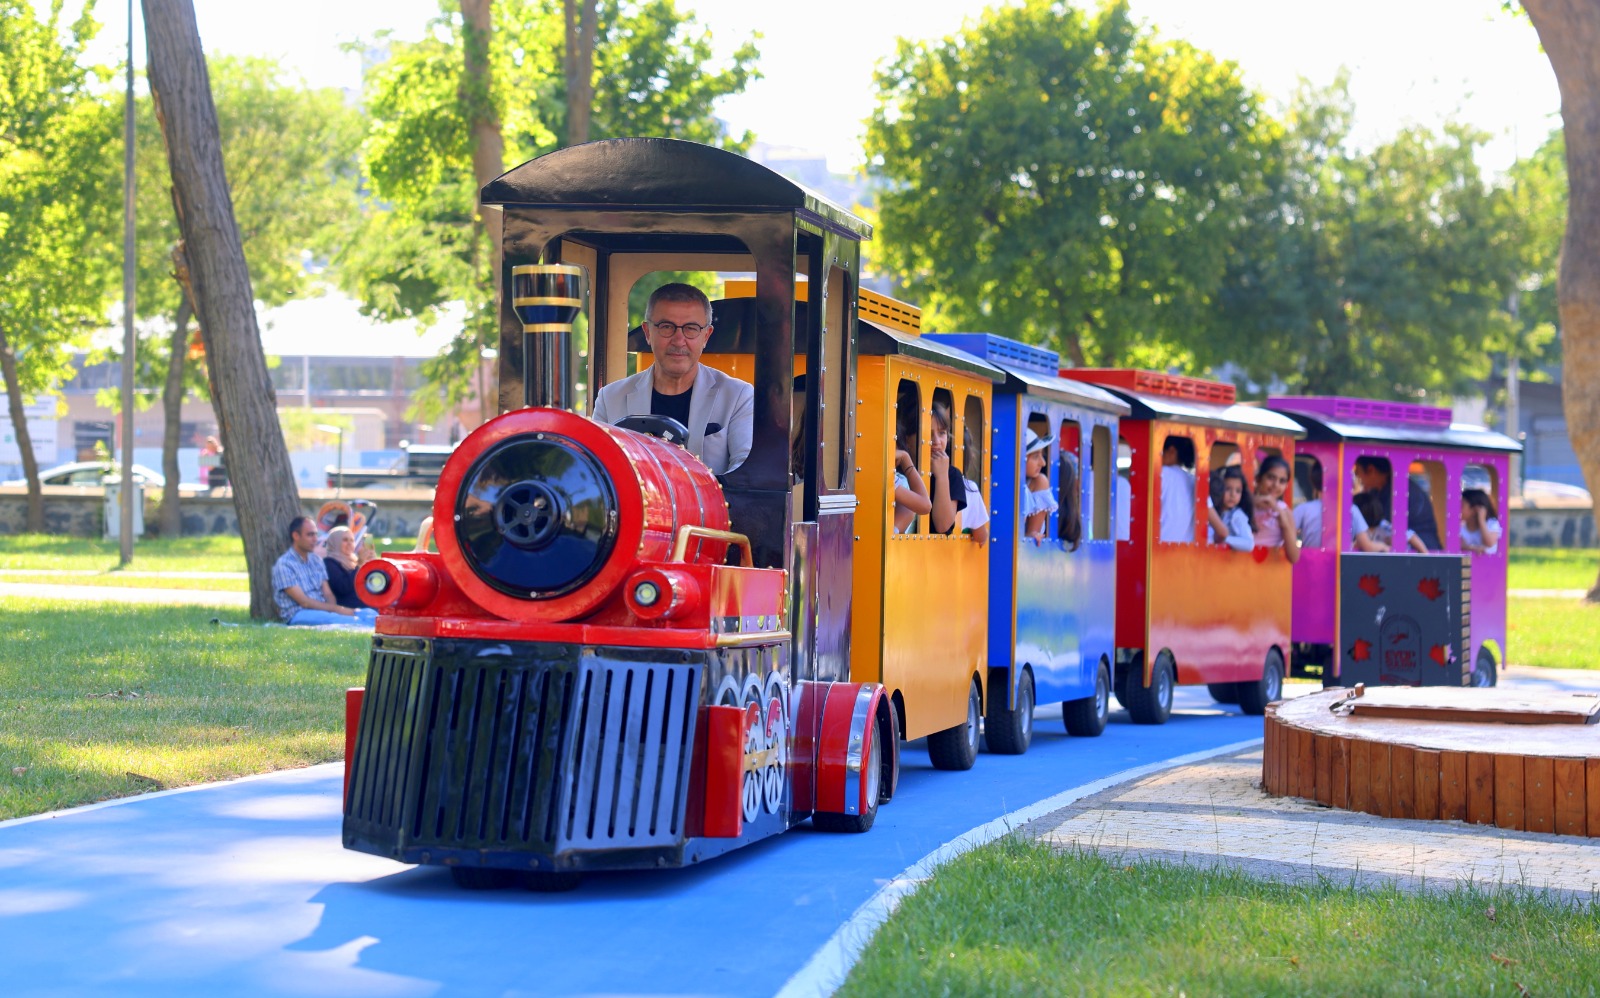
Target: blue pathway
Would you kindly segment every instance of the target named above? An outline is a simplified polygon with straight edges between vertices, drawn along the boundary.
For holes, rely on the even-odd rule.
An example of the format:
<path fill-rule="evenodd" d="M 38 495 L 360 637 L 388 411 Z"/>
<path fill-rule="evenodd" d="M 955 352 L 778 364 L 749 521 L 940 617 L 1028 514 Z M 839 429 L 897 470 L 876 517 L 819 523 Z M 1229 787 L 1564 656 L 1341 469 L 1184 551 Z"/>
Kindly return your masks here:
<path fill-rule="evenodd" d="M 1180 690 L 1177 712 L 1165 727 L 1134 727 L 1120 711 L 1100 739 L 1069 739 L 1053 709 L 1041 710 L 1032 751 L 1021 757 L 982 755 L 969 774 L 934 772 L 919 742 L 906 752 L 900 792 L 865 836 L 829 836 L 804 828 L 695 868 L 660 873 L 592 875 L 572 894 L 462 893 L 443 869 L 407 867 L 339 848 L 340 765 L 332 765 L 0 827 L 0 993 L 12 998 L 94 994 L 170 996 L 319 995 L 771 995 L 886 881 L 937 847 L 985 821 L 1072 787 L 1136 766 L 1260 736 L 1262 722 L 1211 705 L 1202 690 Z"/>

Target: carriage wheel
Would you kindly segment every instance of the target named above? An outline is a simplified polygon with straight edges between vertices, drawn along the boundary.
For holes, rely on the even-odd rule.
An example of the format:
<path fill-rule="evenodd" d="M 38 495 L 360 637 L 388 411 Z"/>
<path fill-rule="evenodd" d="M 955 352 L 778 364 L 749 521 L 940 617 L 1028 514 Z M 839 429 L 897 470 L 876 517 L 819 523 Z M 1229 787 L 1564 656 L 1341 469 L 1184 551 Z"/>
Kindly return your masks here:
<path fill-rule="evenodd" d="M 1150 685 L 1145 687 L 1140 676 L 1130 672 L 1126 687 L 1127 698 L 1124 702 L 1134 724 L 1164 724 L 1170 716 L 1176 680 L 1174 660 L 1170 652 L 1164 650 L 1158 654 L 1152 673 Z"/>
<path fill-rule="evenodd" d="M 931 763 L 937 769 L 956 771 L 971 769 L 975 761 L 979 745 L 979 721 L 982 712 L 980 691 L 975 679 L 969 687 L 966 722 L 929 735 L 927 739 L 927 748 Z"/>
<path fill-rule="evenodd" d="M 869 830 L 873 825 L 879 806 L 882 767 L 880 754 L 884 749 L 877 722 L 868 721 L 868 754 L 861 778 L 868 781 L 863 795 L 869 803 L 866 811 L 857 815 L 817 812 L 812 815 L 812 826 L 820 831 L 839 833 L 860 833 Z"/>
<path fill-rule="evenodd" d="M 1063 720 L 1065 728 L 1070 735 L 1081 737 L 1098 737 L 1104 730 L 1108 721 L 1111 682 L 1109 664 L 1103 657 L 1098 667 L 1094 694 L 1089 697 L 1066 702 L 1063 706 Z"/>
<path fill-rule="evenodd" d="M 988 751 L 999 754 L 1024 754 L 1031 743 L 1035 697 L 1033 676 L 1030 669 L 1023 668 L 1018 683 L 1016 710 L 1005 707 L 1004 688 L 997 689 L 991 678 L 988 707 L 985 715 L 984 738 Z"/>
<path fill-rule="evenodd" d="M 1221 704 L 1238 704 L 1240 697 L 1238 683 L 1211 683 L 1206 686 L 1214 702 Z"/>
<path fill-rule="evenodd" d="M 1493 687 L 1497 685 L 1497 663 L 1493 652 L 1486 647 L 1480 646 L 1476 658 L 1476 663 L 1471 679 L 1471 686 L 1483 688 Z"/>
<path fill-rule="evenodd" d="M 1281 652 L 1275 647 L 1270 649 L 1266 658 L 1261 679 L 1253 682 L 1242 682 L 1237 684 L 1239 704 L 1243 713 L 1252 716 L 1264 715 L 1266 705 L 1282 698 L 1284 675 L 1284 665 Z"/>

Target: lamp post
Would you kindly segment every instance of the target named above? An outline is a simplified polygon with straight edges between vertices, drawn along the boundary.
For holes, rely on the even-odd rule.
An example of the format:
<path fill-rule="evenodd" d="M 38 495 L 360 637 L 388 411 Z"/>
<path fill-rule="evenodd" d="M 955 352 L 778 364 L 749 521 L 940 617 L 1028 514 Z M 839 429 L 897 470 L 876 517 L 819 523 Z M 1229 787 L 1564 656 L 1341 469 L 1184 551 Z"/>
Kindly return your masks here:
<path fill-rule="evenodd" d="M 315 424 L 315 428 L 326 433 L 334 433 L 337 437 L 336 491 L 335 498 L 339 498 L 342 490 L 342 449 L 343 427 L 330 424 Z"/>
<path fill-rule="evenodd" d="M 121 378 L 121 424 L 122 442 L 120 488 L 120 565 L 127 566 L 133 560 L 134 488 L 132 471 L 134 440 L 134 374 L 136 342 L 134 322 L 135 300 L 135 232 L 134 145 L 135 127 L 133 49 L 133 1 L 129 0 L 127 7 L 128 18 L 124 120 L 124 343 Z M 167 487 L 176 488 L 176 482 Z"/>

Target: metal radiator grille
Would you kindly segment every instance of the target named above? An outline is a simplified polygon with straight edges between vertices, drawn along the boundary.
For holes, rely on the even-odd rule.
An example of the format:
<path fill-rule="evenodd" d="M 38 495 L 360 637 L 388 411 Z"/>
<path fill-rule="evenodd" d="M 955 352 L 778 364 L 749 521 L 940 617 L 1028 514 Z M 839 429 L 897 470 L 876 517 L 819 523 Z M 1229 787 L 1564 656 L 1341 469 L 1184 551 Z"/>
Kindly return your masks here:
<path fill-rule="evenodd" d="M 469 658 L 458 661 L 374 650 L 352 785 L 350 817 L 392 829 L 405 847 L 529 850 L 546 853 L 567 848 L 621 848 L 678 842 L 699 691 L 699 667 L 611 661 L 586 654 L 575 662 Z"/>

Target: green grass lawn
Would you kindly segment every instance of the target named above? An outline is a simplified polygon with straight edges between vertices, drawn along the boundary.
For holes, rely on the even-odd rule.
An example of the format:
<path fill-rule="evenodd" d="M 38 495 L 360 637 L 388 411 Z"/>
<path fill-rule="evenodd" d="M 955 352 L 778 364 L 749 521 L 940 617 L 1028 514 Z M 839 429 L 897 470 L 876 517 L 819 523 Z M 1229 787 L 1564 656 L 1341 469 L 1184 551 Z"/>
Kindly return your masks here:
<path fill-rule="evenodd" d="M 182 578 L 168 575 L 157 577 L 133 575 L 112 571 L 88 575 L 16 574 L 0 574 L 0 583 L 20 584 L 70 585 L 88 587 L 176 589 L 248 593 L 248 579 L 230 579 Z"/>
<path fill-rule="evenodd" d="M 115 572 L 119 565 L 119 541 L 37 534 L 0 536 L 0 569 L 59 570 L 64 569 Z M 135 545 L 132 569 L 138 571 L 194 571 L 245 572 L 246 566 L 241 539 L 236 536 L 140 539 Z M 104 584 L 83 580 L 80 584 Z"/>
<path fill-rule="evenodd" d="M 198 607 L 86 604 L 36 600 L 5 600 L 6 639 L 0 646 L 0 819 L 153 790 L 340 759 L 343 753 L 343 690 L 364 681 L 369 634 L 311 631 L 250 625 L 244 612 Z M 212 617 L 244 626 L 212 626 Z"/>
<path fill-rule="evenodd" d="M 1515 589 L 1588 589 L 1593 586 L 1600 571 L 1600 551 L 1589 549 L 1560 549 L 1512 548 L 1509 553 L 1508 587 Z"/>
<path fill-rule="evenodd" d="M 1463 888 L 1418 897 L 1393 889 L 1359 890 L 1329 885 L 1289 886 L 1253 880 L 1243 874 L 1140 863 L 1127 865 L 1091 855 L 1060 853 L 1030 840 L 1009 839 L 967 854 L 943 868 L 884 923 L 839 994 L 850 998 L 886 995 L 1417 995 L 1593 995 L 1600 979 L 1600 907 L 1549 900 L 1514 888 L 1482 891 Z"/>
<path fill-rule="evenodd" d="M 1600 669 L 1600 605 L 1569 599 L 1533 598 L 1513 598 L 1508 601 L 1507 616 L 1509 657 L 1511 664 L 1576 669 Z"/>

